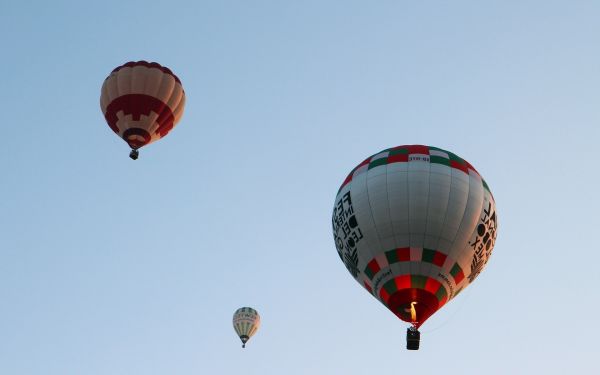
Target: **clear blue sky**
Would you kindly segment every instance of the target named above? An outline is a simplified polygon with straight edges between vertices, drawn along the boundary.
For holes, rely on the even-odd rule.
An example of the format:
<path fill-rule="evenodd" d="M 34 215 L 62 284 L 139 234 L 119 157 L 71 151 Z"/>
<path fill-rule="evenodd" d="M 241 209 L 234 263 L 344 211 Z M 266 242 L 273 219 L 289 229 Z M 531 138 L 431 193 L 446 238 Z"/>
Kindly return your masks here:
<path fill-rule="evenodd" d="M 600 3 L 596 1 L 241 1 L 72 1 L 2 2 L 0 6 L 0 99 L 2 140 L 0 161 L 0 373 L 57 375 L 178 374 L 470 374 L 593 373 L 598 370 L 600 251 L 593 237 L 599 222 L 598 140 L 600 135 Z M 340 262 L 332 239 L 330 219 L 336 191 L 350 169 L 369 155 L 387 147 L 418 143 L 449 149 L 471 162 L 484 176 L 496 198 L 500 227 L 494 255 L 478 281 L 423 325 L 421 351 L 405 351 L 405 325 L 359 287 Z M 183 120 L 168 137 L 143 149 L 137 163 L 129 160 L 127 145 L 110 131 L 99 109 L 100 86 L 115 66 L 137 59 L 155 60 L 173 69 L 183 82 L 188 100 Z M 234 310 L 248 304 L 261 312 L 263 327 L 243 351 L 230 323 Z"/>

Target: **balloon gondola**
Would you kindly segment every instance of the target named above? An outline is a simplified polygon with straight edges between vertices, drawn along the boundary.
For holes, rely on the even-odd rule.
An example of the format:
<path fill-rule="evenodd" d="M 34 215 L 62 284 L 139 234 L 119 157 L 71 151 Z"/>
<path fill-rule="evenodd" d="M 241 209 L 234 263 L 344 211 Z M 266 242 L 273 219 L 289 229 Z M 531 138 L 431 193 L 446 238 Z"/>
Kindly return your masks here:
<path fill-rule="evenodd" d="M 407 343 L 407 349 L 410 350 L 417 350 L 419 349 L 420 339 L 420 333 L 416 327 L 414 326 L 410 326 L 412 327 L 407 328 L 407 335 L 406 339 Z"/>
<path fill-rule="evenodd" d="M 131 61 L 114 69 L 104 81 L 101 91 L 100 105 L 106 121 L 111 129 L 131 147 L 130 158 L 134 160 L 138 158 L 140 148 L 164 137 L 177 125 L 183 114 L 185 103 L 185 94 L 180 80 L 171 70 L 155 62 L 139 61 L 135 62 Z"/>
<path fill-rule="evenodd" d="M 335 199 L 332 218 L 333 235 L 338 255 L 356 281 L 400 319 L 412 325 L 407 331 L 407 349 L 414 350 L 419 348 L 420 336 L 419 327 L 431 316 L 473 282 L 488 262 L 495 243 L 498 225 L 494 198 L 487 184 L 471 164 L 454 153 L 434 147 L 421 145 L 409 145 L 390 148 L 370 156 L 352 170 L 340 187 Z"/>

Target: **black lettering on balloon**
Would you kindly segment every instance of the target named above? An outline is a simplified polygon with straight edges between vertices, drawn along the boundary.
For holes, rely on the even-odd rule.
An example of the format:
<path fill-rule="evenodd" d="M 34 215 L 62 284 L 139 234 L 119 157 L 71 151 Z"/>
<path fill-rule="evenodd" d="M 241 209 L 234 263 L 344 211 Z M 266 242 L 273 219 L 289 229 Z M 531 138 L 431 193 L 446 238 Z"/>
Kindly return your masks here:
<path fill-rule="evenodd" d="M 483 209 L 482 215 L 480 219 L 475 236 L 475 239 L 469 242 L 469 245 L 475 250 L 473 256 L 470 268 L 471 268 L 471 272 L 468 278 L 471 283 L 479 274 L 491 255 L 496 238 L 497 230 L 497 225 L 496 214 L 492 207 L 491 202 L 488 202 L 488 207 Z"/>
<path fill-rule="evenodd" d="M 348 221 L 349 225 L 352 229 L 356 228 L 358 225 L 357 221 L 355 216 L 354 215 L 350 217 Z"/>
<path fill-rule="evenodd" d="M 359 227 L 352 204 L 350 192 L 346 192 L 336 203 L 333 213 L 332 222 L 335 243 L 338 254 L 345 264 L 350 273 L 356 278 L 360 272 L 358 265 L 357 245 L 363 237 L 363 234 Z"/>
<path fill-rule="evenodd" d="M 354 248 L 356 244 L 353 238 L 348 238 L 347 243 L 348 247 L 353 248 Z"/>

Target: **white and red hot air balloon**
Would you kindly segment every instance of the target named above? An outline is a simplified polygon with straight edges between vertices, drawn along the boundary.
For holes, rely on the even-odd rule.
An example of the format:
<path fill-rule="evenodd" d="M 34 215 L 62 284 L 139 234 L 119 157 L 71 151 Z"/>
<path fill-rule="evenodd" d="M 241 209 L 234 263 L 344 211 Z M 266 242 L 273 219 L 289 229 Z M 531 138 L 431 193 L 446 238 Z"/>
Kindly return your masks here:
<path fill-rule="evenodd" d="M 138 61 L 127 63 L 114 69 L 105 80 L 101 88 L 100 106 L 107 122 L 112 130 L 128 143 L 132 150 L 129 156 L 135 160 L 138 156 L 138 149 L 164 137 L 176 126 L 183 114 L 185 103 L 185 93 L 179 78 L 169 69 L 155 62 Z"/>
<path fill-rule="evenodd" d="M 426 145 L 405 145 L 384 150 L 366 159 L 352 170 L 337 192 L 332 216 L 333 236 L 339 256 L 357 282 L 399 318 L 413 325 L 407 332 L 407 349 L 418 349 L 420 336 L 418 329 L 427 319 L 472 283 L 487 264 L 495 244 L 498 226 L 495 201 L 488 185 L 472 165 L 452 152 Z"/>

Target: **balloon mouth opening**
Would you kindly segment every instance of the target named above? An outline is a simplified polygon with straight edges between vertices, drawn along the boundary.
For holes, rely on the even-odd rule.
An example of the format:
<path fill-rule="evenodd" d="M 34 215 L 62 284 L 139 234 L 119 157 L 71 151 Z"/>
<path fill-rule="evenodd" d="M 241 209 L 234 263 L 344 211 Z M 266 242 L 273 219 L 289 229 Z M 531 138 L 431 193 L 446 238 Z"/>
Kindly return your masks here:
<path fill-rule="evenodd" d="M 123 133 L 122 137 L 128 144 L 132 149 L 132 150 L 136 150 L 141 147 L 149 143 L 151 139 L 150 134 L 146 130 L 139 128 L 129 128 Z"/>
<path fill-rule="evenodd" d="M 432 293 L 426 290 L 415 288 L 405 288 L 397 291 L 391 295 L 387 303 L 388 308 L 399 318 L 404 321 L 410 323 L 417 329 L 432 315 L 441 307 L 437 297 Z"/>

